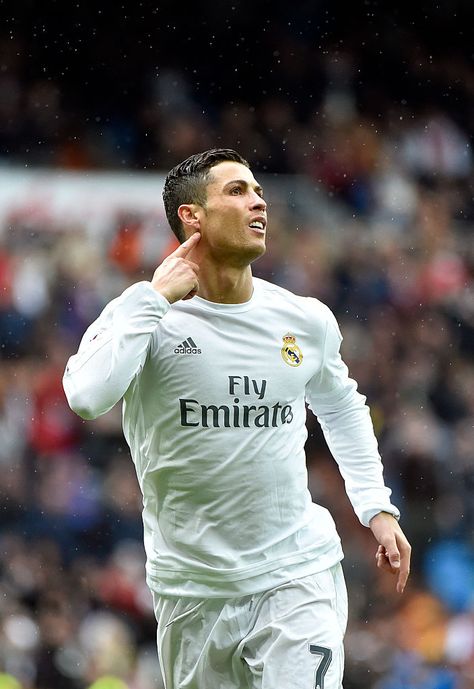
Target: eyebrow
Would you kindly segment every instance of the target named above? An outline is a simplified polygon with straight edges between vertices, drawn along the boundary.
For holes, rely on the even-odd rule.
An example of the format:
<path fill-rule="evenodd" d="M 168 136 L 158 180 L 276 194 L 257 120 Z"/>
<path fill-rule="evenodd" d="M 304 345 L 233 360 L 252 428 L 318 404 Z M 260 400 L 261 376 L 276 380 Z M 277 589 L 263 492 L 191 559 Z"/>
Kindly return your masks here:
<path fill-rule="evenodd" d="M 251 186 L 249 182 L 246 180 L 240 179 L 236 179 L 228 182 L 224 185 L 224 189 L 225 189 L 229 186 L 235 184 L 239 184 L 243 186 L 247 187 Z M 251 187 L 257 192 L 263 193 L 263 189 L 260 184 L 256 184 L 256 185 Z"/>

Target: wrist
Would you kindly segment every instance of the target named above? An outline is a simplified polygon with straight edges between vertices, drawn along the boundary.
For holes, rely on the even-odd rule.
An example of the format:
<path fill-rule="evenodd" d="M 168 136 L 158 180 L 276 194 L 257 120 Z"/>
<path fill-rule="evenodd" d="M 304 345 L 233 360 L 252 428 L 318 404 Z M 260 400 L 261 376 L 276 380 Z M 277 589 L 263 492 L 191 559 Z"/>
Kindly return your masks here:
<path fill-rule="evenodd" d="M 171 304 L 175 301 L 169 291 L 164 287 L 160 285 L 156 285 L 152 282 L 150 283 L 155 292 L 156 292 L 162 297 L 170 304 Z"/>
<path fill-rule="evenodd" d="M 388 519 L 393 520 L 398 523 L 399 516 L 400 516 L 399 512 L 395 508 L 393 512 L 386 510 L 381 510 L 372 515 L 369 520 L 368 524 L 370 528 L 378 521 Z"/>

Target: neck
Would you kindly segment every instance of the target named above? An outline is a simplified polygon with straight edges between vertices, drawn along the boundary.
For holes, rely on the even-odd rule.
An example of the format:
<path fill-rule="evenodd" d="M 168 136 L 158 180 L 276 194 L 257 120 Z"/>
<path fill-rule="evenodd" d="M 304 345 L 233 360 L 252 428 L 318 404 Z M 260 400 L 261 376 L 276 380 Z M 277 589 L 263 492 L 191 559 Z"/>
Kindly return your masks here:
<path fill-rule="evenodd" d="M 206 260 L 200 261 L 199 284 L 198 295 L 204 299 L 215 303 L 232 304 L 243 303 L 250 300 L 253 291 L 252 274 L 250 266 L 248 265 L 242 268 L 223 266 L 219 267 L 211 266 L 206 266 Z"/>

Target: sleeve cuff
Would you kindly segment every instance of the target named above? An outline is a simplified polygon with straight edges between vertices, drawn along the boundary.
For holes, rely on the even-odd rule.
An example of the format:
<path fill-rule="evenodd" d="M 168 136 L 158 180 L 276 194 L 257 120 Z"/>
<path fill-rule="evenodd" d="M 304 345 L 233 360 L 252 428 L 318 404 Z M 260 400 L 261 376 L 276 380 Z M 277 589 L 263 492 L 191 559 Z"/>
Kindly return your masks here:
<path fill-rule="evenodd" d="M 388 505 L 383 507 L 364 510 L 361 515 L 361 521 L 364 526 L 368 527 L 370 522 L 372 518 L 381 512 L 385 512 L 392 515 L 395 519 L 400 520 L 400 512 L 396 506 L 392 505 Z"/>

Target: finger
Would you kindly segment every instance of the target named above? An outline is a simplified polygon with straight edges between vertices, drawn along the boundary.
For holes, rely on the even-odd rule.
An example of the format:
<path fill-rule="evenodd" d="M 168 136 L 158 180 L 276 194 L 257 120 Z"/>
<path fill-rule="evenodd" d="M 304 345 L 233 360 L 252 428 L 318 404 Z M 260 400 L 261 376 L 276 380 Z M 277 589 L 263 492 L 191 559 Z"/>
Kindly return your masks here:
<path fill-rule="evenodd" d="M 183 258 L 187 256 L 197 244 L 201 237 L 200 233 L 196 232 L 188 239 L 178 247 L 175 251 L 170 254 L 170 256 Z"/>
<path fill-rule="evenodd" d="M 391 565 L 386 554 L 382 552 L 376 555 L 376 563 L 378 568 L 393 574 L 398 572 Z"/>
<path fill-rule="evenodd" d="M 388 557 L 390 564 L 393 568 L 398 570 L 400 567 L 400 554 L 398 550 L 398 548 L 396 551 L 392 551 L 388 553 Z"/>
<path fill-rule="evenodd" d="M 395 538 L 390 538 L 387 543 L 384 544 L 384 551 L 387 558 L 392 568 L 396 570 L 400 569 L 400 552 Z"/>
<path fill-rule="evenodd" d="M 377 567 L 384 571 L 385 571 L 397 576 L 396 591 L 401 594 L 404 590 L 406 586 L 410 571 L 410 553 L 408 548 L 407 553 L 403 552 L 400 562 L 395 562 L 399 566 L 394 566 L 390 561 L 388 554 L 383 546 L 379 546 L 376 555 L 376 559 Z"/>
<path fill-rule="evenodd" d="M 384 546 L 379 545 L 375 556 L 377 564 L 380 567 L 395 574 L 399 572 L 400 565 L 399 560 L 391 561 L 389 554 L 387 550 Z"/>
<path fill-rule="evenodd" d="M 396 587 L 397 592 L 401 594 L 404 590 L 406 586 L 409 575 L 409 569 L 408 567 L 404 567 L 400 570 L 399 574 Z"/>
<path fill-rule="evenodd" d="M 411 547 L 407 541 L 401 543 L 400 549 L 402 554 L 401 559 L 400 570 L 397 582 L 397 592 L 403 593 L 410 573 L 411 551 Z"/>

